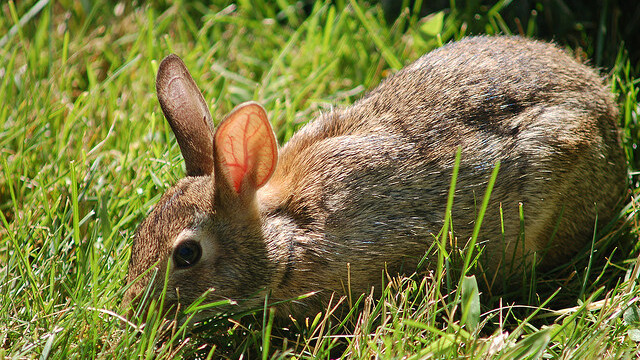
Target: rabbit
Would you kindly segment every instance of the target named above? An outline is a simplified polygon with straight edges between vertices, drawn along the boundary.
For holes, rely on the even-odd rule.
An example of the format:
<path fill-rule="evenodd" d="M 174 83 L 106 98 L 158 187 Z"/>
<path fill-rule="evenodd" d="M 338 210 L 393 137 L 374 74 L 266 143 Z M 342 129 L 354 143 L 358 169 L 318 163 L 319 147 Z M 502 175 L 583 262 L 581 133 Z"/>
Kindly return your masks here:
<path fill-rule="evenodd" d="M 349 108 L 333 108 L 305 125 L 280 149 L 264 108 L 254 101 L 240 104 L 214 129 L 212 118 L 201 93 L 180 58 L 171 54 L 160 63 L 156 84 L 159 103 L 175 135 L 184 159 L 187 176 L 166 192 L 138 228 L 132 246 L 124 305 L 131 306 L 152 280 L 150 268 L 159 270 L 151 287 L 159 294 L 168 275 L 163 310 L 183 308 L 207 292 L 206 301 L 233 300 L 229 306 L 214 309 L 211 314 L 260 307 L 268 291 L 271 301 L 291 299 L 304 294 L 314 294 L 306 299 L 277 305 L 278 316 L 307 316 L 323 309 L 332 294 L 361 294 L 380 287 L 383 271 L 391 275 L 412 273 L 442 228 L 456 151 L 460 147 L 461 157 L 452 213 L 452 229 L 460 244 L 469 240 L 494 164 L 501 163 L 478 239 L 483 248 L 481 267 L 490 274 L 503 273 L 506 267 L 559 266 L 592 240 L 595 224 L 604 224 L 613 218 L 627 191 L 627 169 L 617 124 L 618 114 L 612 94 L 595 70 L 577 61 L 553 44 L 515 36 L 477 36 L 450 43 L 430 52 L 388 78 Z M 524 213 L 524 237 L 521 233 L 520 205 Z"/>

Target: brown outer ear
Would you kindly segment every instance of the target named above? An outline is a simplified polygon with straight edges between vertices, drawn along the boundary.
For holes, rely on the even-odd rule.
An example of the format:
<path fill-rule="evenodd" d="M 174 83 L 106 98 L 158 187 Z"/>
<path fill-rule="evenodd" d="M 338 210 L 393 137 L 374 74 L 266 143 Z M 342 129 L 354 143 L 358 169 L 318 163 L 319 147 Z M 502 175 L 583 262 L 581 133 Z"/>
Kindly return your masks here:
<path fill-rule="evenodd" d="M 191 76 L 183 62 L 178 56 L 171 54 L 162 61 L 159 67 L 156 80 L 156 88 L 159 101 L 164 114 L 168 121 L 176 137 L 185 161 L 187 176 L 197 176 L 210 175 L 213 170 L 213 132 L 214 128 L 212 118 L 205 101 L 195 82 Z"/>

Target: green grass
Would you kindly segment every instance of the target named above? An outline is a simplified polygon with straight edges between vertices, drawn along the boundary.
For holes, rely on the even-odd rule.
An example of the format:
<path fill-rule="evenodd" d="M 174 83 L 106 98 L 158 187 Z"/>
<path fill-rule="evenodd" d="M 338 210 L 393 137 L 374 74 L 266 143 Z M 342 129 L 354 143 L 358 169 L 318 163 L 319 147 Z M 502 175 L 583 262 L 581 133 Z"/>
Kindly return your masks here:
<path fill-rule="evenodd" d="M 0 6 L 0 276 L 0 358 L 240 358 L 372 358 L 564 358 L 636 358 L 639 354 L 640 328 L 638 256 L 637 172 L 640 168 L 638 111 L 639 67 L 628 60 L 623 44 L 619 44 L 619 55 L 602 63 L 615 63 L 611 69 L 603 69 L 619 99 L 623 135 L 633 181 L 631 195 L 616 221 L 609 225 L 584 252 L 562 268 L 528 278 L 529 284 L 508 297 L 477 295 L 476 280 L 462 273 L 438 271 L 409 278 L 380 278 L 387 285 L 381 298 L 335 299 L 353 305 L 353 313 L 340 317 L 324 316 L 286 324 L 274 323 L 269 311 L 248 316 L 215 319 L 189 332 L 167 325 L 152 313 L 143 332 L 119 316 L 133 231 L 164 190 L 184 175 L 179 149 L 156 101 L 154 83 L 158 61 L 171 52 L 182 56 L 204 94 L 215 119 L 220 119 L 239 102 L 256 99 L 266 107 L 282 144 L 300 125 L 331 105 L 348 105 L 397 69 L 443 43 L 474 33 L 519 33 L 500 16 L 506 1 L 489 8 L 456 7 L 453 11 L 433 13 L 424 18 L 407 10 L 393 24 L 386 24 L 381 8 L 352 0 L 314 3 L 306 12 L 293 0 L 239 2 L 235 5 L 155 1 L 133 7 L 125 3 L 60 0 L 3 2 Z M 453 266 L 457 256 L 447 257 L 433 247 L 430 259 L 441 257 L 439 270 Z M 537 35 L 535 16 L 521 27 L 527 35 Z M 473 266 L 476 253 L 464 250 L 458 260 Z M 584 50 L 593 57 L 593 45 Z"/>

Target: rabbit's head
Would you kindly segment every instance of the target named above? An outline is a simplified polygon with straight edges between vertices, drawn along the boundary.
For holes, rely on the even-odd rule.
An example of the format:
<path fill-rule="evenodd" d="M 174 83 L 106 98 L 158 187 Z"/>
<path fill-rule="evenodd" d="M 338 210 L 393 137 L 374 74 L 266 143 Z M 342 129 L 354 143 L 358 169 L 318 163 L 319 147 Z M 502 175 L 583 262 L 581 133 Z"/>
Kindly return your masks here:
<path fill-rule="evenodd" d="M 206 293 L 206 300 L 240 300 L 251 297 L 267 286 L 271 270 L 266 247 L 263 239 L 256 199 L 256 191 L 267 182 L 276 167 L 278 151 L 275 137 L 264 108 L 253 102 L 241 104 L 224 119 L 215 132 L 211 116 L 203 97 L 181 59 L 173 54 L 162 60 L 158 71 L 156 85 L 159 102 L 178 142 L 185 161 L 187 176 L 166 192 L 137 230 L 132 250 L 127 280 L 130 286 L 124 298 L 124 306 L 140 299 L 149 282 L 157 297 L 166 284 L 165 309 L 187 306 Z"/>

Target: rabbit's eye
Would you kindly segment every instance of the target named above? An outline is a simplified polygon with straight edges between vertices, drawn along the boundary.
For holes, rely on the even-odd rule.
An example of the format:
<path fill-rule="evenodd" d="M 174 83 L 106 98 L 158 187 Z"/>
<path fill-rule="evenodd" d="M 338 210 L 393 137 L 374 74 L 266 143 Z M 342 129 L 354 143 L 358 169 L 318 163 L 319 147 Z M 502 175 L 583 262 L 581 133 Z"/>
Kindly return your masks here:
<path fill-rule="evenodd" d="M 192 240 L 188 240 L 179 244 L 174 251 L 173 256 L 174 262 L 178 268 L 186 268 L 192 266 L 199 261 L 201 257 L 202 251 L 200 244 L 196 241 Z"/>

